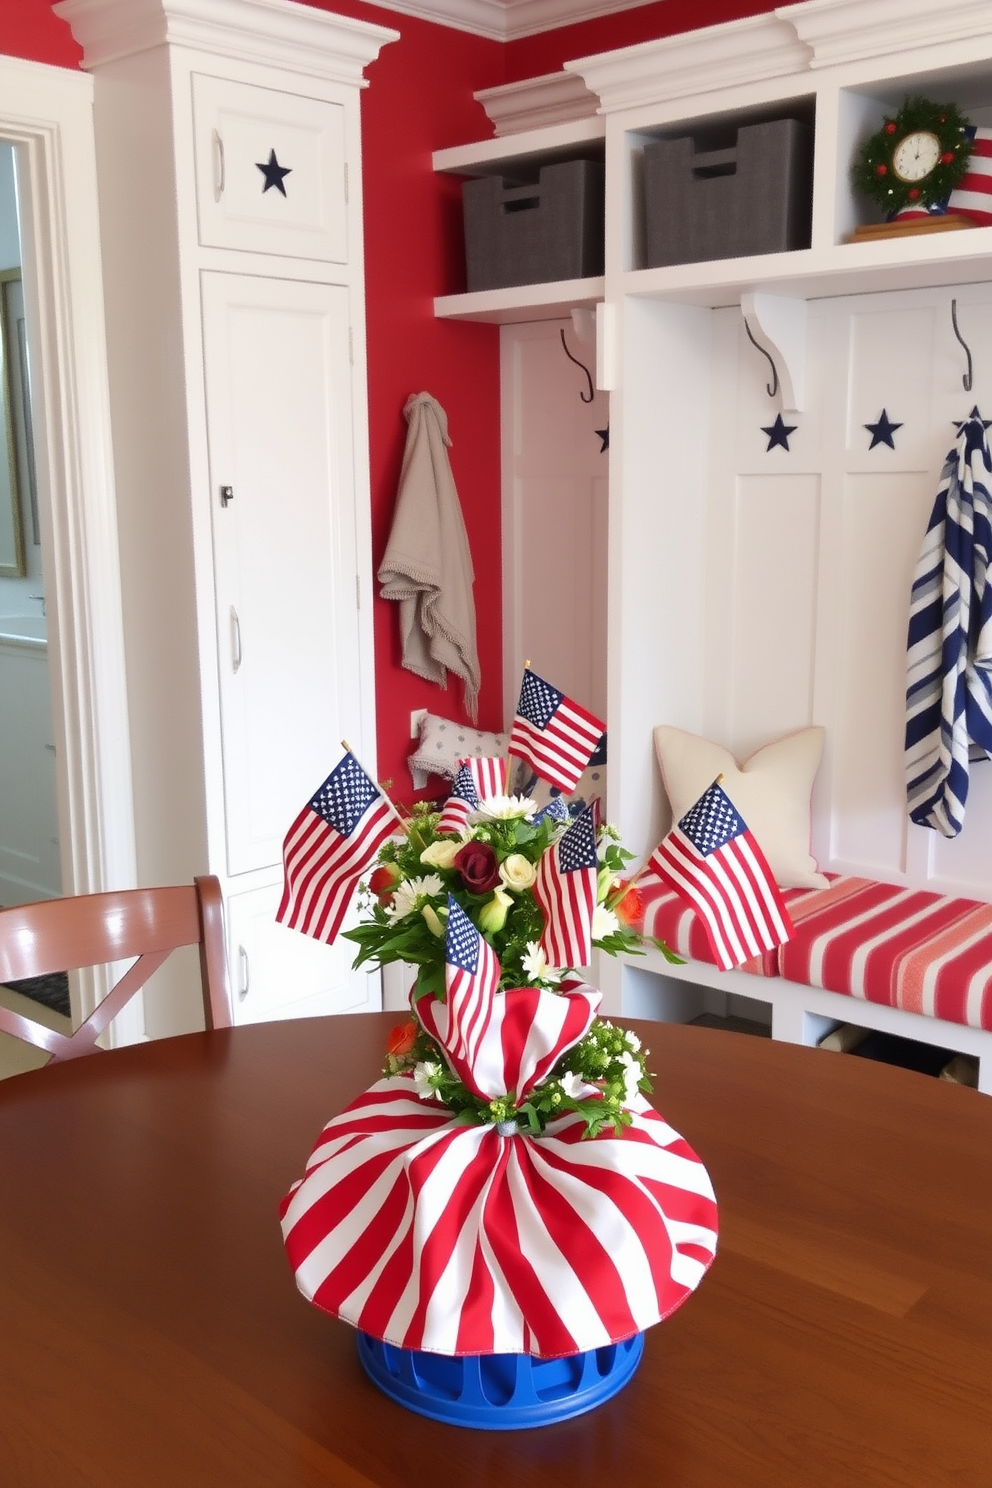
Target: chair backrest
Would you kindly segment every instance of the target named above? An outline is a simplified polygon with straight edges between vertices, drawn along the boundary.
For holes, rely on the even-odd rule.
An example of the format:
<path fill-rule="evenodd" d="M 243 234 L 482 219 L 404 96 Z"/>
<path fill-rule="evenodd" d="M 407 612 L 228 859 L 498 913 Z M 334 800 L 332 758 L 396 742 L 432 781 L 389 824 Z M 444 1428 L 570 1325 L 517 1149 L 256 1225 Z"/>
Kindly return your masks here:
<path fill-rule="evenodd" d="M 0 1006 L 0 1030 L 50 1052 L 53 1063 L 98 1050 L 96 1039 L 175 948 L 199 944 L 202 994 L 207 1028 L 230 1027 L 231 1012 L 222 897 L 217 877 L 203 876 L 190 885 L 119 891 L 56 899 L 0 910 L 0 984 L 138 957 L 85 1022 L 71 1034 L 61 1033 Z"/>

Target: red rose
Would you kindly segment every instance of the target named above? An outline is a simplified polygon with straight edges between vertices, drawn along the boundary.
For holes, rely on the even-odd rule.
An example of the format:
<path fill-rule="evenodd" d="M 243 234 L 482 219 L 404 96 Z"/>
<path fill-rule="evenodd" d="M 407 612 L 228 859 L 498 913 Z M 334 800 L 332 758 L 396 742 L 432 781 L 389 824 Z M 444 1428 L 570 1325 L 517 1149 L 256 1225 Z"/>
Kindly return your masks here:
<path fill-rule="evenodd" d="M 454 864 L 466 889 L 473 894 L 484 894 L 497 886 L 500 882 L 496 853 L 489 844 L 472 841 L 461 848 L 454 859 Z"/>
<path fill-rule="evenodd" d="M 400 1059 L 406 1056 L 412 1048 L 416 1040 L 419 1026 L 415 1020 L 411 1019 L 403 1023 L 395 1026 L 390 1032 L 387 1041 L 387 1053 L 395 1058 Z"/>

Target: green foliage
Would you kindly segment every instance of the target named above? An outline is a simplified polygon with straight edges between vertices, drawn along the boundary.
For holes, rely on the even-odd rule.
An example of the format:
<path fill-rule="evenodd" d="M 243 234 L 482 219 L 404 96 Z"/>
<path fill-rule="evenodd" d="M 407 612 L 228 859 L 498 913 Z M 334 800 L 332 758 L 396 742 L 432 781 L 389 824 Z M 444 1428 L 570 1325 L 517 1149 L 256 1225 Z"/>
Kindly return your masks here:
<path fill-rule="evenodd" d="M 852 167 L 851 175 L 854 185 L 890 215 L 910 205 L 927 206 L 942 203 L 959 182 L 966 171 L 973 146 L 964 132 L 969 122 L 953 103 L 934 103 L 919 97 L 907 98 L 897 115 L 886 117 L 881 128 L 864 143 Z M 905 136 L 919 130 L 930 132 L 940 140 L 941 157 L 934 170 L 921 182 L 905 182 L 896 175 L 892 159 L 894 149 Z"/>

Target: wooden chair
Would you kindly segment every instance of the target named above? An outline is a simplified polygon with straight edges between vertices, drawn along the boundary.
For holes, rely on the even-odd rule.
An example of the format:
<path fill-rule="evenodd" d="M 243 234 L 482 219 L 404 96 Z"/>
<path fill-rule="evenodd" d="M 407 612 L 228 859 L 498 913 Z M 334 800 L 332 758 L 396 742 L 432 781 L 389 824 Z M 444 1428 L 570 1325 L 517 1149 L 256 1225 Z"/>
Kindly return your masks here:
<path fill-rule="evenodd" d="M 133 958 L 138 958 L 81 1026 L 68 1036 L 0 1006 L 0 1030 L 49 1052 L 54 1063 L 98 1050 L 96 1039 L 175 948 L 199 944 L 202 994 L 207 1028 L 229 1027 L 232 1019 L 226 954 L 222 897 L 217 877 L 203 876 L 190 885 L 110 892 L 51 900 L 0 910 L 0 984 Z"/>

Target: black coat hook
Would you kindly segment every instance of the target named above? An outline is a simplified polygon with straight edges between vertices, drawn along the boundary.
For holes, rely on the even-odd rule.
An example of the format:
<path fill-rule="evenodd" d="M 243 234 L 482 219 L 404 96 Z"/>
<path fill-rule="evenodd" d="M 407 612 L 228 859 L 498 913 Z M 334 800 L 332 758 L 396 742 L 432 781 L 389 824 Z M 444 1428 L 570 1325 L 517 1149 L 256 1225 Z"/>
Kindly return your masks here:
<path fill-rule="evenodd" d="M 971 392 L 973 384 L 973 361 L 972 354 L 959 329 L 957 318 L 956 299 L 952 299 L 951 308 L 952 325 L 955 336 L 965 351 L 967 358 L 967 371 L 962 377 L 963 390 Z"/>
<path fill-rule="evenodd" d="M 778 390 L 779 382 L 776 364 L 768 351 L 758 343 L 752 332 L 746 314 L 743 318 L 744 325 L 748 338 L 755 347 L 768 361 L 772 371 L 772 383 L 765 386 L 769 397 L 774 397 Z"/>
<path fill-rule="evenodd" d="M 594 398 L 594 384 L 588 368 L 576 357 L 569 351 L 566 341 L 564 328 L 560 328 L 561 343 L 567 357 L 574 363 L 582 369 L 586 376 L 588 387 L 588 396 L 580 390 L 580 398 L 585 403 L 591 403 Z"/>

